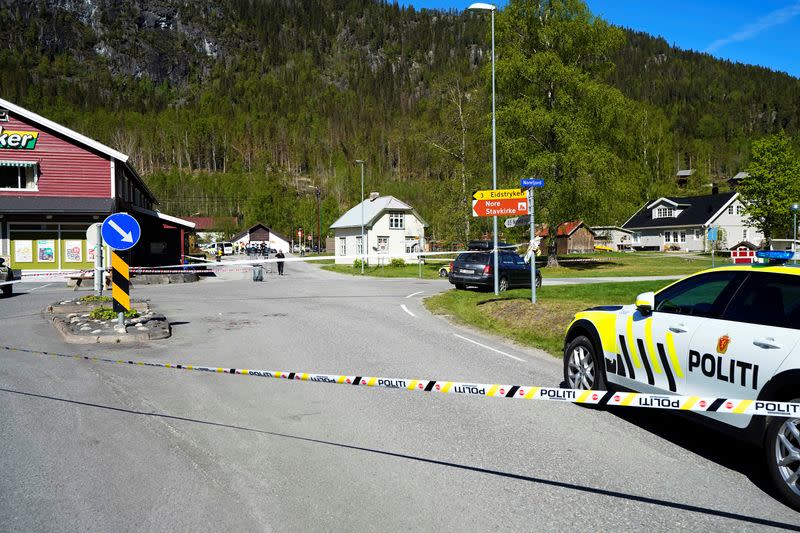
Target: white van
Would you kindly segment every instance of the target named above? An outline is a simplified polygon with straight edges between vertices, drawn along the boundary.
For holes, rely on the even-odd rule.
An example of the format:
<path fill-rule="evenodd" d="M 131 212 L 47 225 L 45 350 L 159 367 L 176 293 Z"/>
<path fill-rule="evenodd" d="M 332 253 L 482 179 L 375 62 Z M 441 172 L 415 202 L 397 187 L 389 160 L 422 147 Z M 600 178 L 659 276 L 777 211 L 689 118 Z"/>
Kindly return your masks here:
<path fill-rule="evenodd" d="M 210 244 L 206 250 L 210 255 L 216 255 L 218 250 L 222 249 L 222 255 L 233 255 L 233 244 L 230 242 L 216 242 Z"/>

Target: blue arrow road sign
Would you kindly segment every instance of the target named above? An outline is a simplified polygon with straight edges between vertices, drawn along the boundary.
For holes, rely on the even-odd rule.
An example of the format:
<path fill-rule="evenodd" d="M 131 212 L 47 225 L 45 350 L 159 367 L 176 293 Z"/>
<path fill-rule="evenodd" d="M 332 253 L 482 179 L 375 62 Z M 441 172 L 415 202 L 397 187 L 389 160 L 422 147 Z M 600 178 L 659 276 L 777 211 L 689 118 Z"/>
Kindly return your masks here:
<path fill-rule="evenodd" d="M 115 250 L 127 250 L 136 245 L 141 236 L 141 228 L 135 218 L 126 213 L 116 213 L 107 217 L 104 221 L 101 228 L 101 232 L 103 240 L 109 247 Z"/>
<path fill-rule="evenodd" d="M 539 188 L 544 187 L 544 179 L 522 178 L 520 181 L 521 188 Z"/>
<path fill-rule="evenodd" d="M 710 242 L 714 242 L 718 240 L 718 228 L 716 227 L 710 227 L 708 230 L 708 241 Z"/>

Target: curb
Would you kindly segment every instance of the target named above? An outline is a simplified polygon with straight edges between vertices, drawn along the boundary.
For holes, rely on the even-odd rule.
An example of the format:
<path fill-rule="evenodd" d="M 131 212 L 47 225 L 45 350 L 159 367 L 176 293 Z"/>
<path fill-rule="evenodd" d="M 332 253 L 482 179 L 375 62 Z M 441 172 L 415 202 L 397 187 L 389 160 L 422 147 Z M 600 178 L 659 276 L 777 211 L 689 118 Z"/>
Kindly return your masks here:
<path fill-rule="evenodd" d="M 166 330 L 161 330 L 156 332 L 138 333 L 129 333 L 113 335 L 78 335 L 71 332 L 67 323 L 63 318 L 56 316 L 52 316 L 52 322 L 54 327 L 64 338 L 67 342 L 77 344 L 123 344 L 141 342 L 169 338 L 171 335 L 171 327 L 168 323 Z"/>

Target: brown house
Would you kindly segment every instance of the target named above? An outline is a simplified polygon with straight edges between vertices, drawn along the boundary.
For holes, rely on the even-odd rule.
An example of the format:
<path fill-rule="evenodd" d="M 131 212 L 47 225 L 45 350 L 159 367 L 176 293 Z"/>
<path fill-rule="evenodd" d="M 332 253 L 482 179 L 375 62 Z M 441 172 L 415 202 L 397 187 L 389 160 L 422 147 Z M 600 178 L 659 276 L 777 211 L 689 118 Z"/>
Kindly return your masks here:
<path fill-rule="evenodd" d="M 556 253 L 559 255 L 564 255 L 572 253 L 586 253 L 594 251 L 594 246 L 595 234 L 582 220 L 561 223 L 557 229 L 556 244 Z M 549 237 L 549 229 L 547 225 L 543 225 L 537 230 L 537 235 L 543 239 L 540 248 L 546 251 L 549 247 L 548 239 Z"/>

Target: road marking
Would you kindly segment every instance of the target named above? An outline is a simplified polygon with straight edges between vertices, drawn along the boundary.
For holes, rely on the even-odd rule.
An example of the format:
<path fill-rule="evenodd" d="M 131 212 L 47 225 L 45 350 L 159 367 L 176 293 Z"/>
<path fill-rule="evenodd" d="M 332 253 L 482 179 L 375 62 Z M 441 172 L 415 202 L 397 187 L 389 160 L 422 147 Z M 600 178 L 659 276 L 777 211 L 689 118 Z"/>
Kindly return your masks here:
<path fill-rule="evenodd" d="M 402 304 L 401 307 L 406 313 L 413 317 L 417 317 L 405 306 L 407 305 Z"/>
<path fill-rule="evenodd" d="M 521 362 L 526 362 L 525 360 L 512 355 L 497 349 L 478 342 L 458 334 L 454 334 L 454 336 L 492 351 Z"/>
<path fill-rule="evenodd" d="M 413 293 L 406 296 L 406 298 L 410 298 L 417 295 L 421 294 L 425 291 L 420 291 Z"/>
<path fill-rule="evenodd" d="M 31 292 L 48 286 L 53 285 L 53 283 L 49 283 L 47 284 L 30 289 L 29 290 L 28 292 Z"/>

